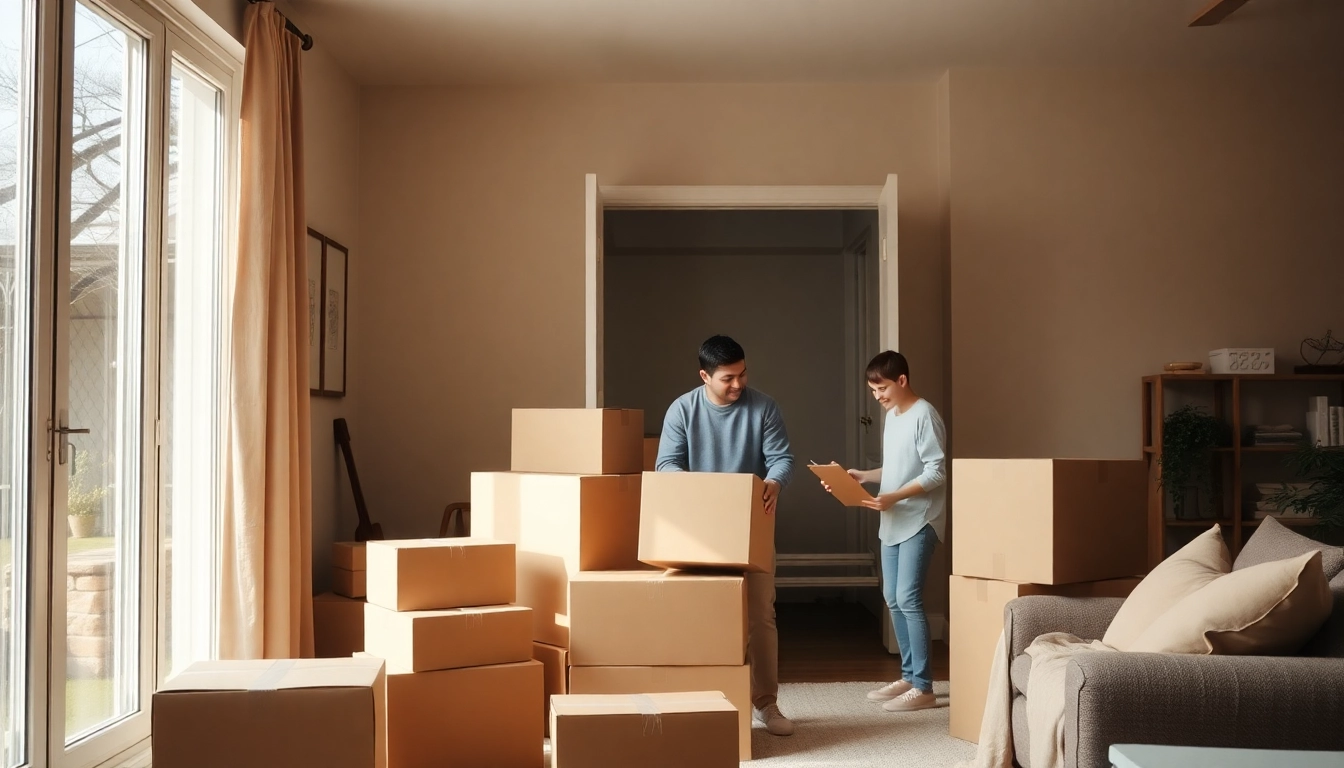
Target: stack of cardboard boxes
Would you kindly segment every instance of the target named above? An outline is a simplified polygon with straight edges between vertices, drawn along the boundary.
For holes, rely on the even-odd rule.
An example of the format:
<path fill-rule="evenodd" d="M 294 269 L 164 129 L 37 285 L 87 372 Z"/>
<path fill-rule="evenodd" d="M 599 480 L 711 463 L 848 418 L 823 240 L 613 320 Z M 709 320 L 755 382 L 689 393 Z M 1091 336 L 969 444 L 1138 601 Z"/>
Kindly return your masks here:
<path fill-rule="evenodd" d="M 386 660 L 387 757 L 390 768 L 450 765 L 477 768 L 539 768 L 543 764 L 542 723 L 534 716 L 543 698 L 543 666 L 532 658 L 532 609 L 515 604 L 515 546 L 510 543 L 474 538 L 374 541 L 367 546 L 368 583 L 364 638 L 365 655 Z"/>
<path fill-rule="evenodd" d="M 332 591 L 314 596 L 314 626 L 315 656 L 319 658 L 346 658 L 363 649 L 364 610 L 367 572 L 365 543 L 360 542 L 335 542 L 332 549 Z"/>
<path fill-rule="evenodd" d="M 534 608 L 534 657 L 547 663 L 548 697 L 567 693 L 612 695 L 618 698 L 570 704 L 563 717 L 598 716 L 604 700 L 617 708 L 633 706 L 628 695 L 645 696 L 637 702 L 646 707 L 652 694 L 714 692 L 709 698 L 678 698 L 679 714 L 690 716 L 690 701 L 707 702 L 708 712 L 720 709 L 713 696 L 726 696 L 738 718 L 736 758 L 750 759 L 750 675 L 745 663 L 746 595 L 744 572 L 768 567 L 773 553 L 773 522 L 760 508 L 761 481 L 748 475 L 638 474 L 649 460 L 642 412 L 610 409 L 515 410 L 514 415 L 511 472 L 475 473 L 472 478 L 473 534 L 518 544 L 518 602 Z M 714 573 L 667 570 L 710 568 Z M 584 764 L 571 752 L 570 765 Z"/>
<path fill-rule="evenodd" d="M 746 663 L 747 615 L 745 573 L 770 568 L 773 556 L 773 519 L 763 512 L 761 479 L 749 475 L 685 473 L 646 473 L 643 479 L 639 536 L 639 560 L 668 570 L 657 572 L 582 573 L 571 581 L 572 639 L 570 689 L 573 694 L 634 694 L 720 691 L 738 712 L 738 760 L 751 760 L 750 670 Z"/>
<path fill-rule="evenodd" d="M 952 572 L 949 595 L 950 677 L 950 734 L 968 741 L 978 741 L 993 655 L 1003 627 L 1004 608 L 1010 600 L 1027 595 L 1054 595 L 1076 597 L 1126 597 L 1146 570 L 1146 534 L 1147 472 L 1144 461 L 1048 459 L 954 459 L 952 463 Z"/>
<path fill-rule="evenodd" d="M 515 543 L 517 550 L 517 603 L 532 608 L 532 656 L 546 666 L 546 699 L 536 709 L 537 722 L 546 727 L 549 696 L 567 693 L 571 627 L 569 581 L 582 572 L 639 569 L 638 542 L 643 430 L 643 412 L 636 410 L 605 409 L 516 409 L 513 414 L 510 472 L 476 472 L 471 477 L 472 535 Z"/>

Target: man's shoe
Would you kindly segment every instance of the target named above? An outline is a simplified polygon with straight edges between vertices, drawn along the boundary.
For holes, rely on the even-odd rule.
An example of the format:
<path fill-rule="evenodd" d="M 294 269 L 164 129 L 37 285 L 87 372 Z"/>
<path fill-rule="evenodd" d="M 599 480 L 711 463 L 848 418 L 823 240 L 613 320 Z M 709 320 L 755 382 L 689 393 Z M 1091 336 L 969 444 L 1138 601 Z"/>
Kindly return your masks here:
<path fill-rule="evenodd" d="M 931 691 L 927 692 L 912 687 L 903 694 L 883 704 L 883 709 L 890 712 L 906 712 L 934 708 L 938 706 L 935 694 Z"/>
<path fill-rule="evenodd" d="M 763 723 L 770 734 L 777 736 L 788 736 L 794 734 L 794 727 L 791 721 L 782 714 L 777 704 L 772 703 L 760 709 L 753 708 L 753 712 L 755 721 Z"/>
<path fill-rule="evenodd" d="M 914 686 L 910 683 L 901 679 L 868 693 L 867 698 L 872 701 L 879 702 L 889 701 L 898 697 L 905 693 Z"/>

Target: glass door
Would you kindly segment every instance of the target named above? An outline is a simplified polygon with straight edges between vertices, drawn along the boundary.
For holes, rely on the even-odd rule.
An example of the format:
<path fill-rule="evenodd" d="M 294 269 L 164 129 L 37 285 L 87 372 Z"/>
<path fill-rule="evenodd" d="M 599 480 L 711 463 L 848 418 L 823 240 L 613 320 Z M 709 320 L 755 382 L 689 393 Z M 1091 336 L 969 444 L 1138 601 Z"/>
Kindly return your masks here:
<path fill-rule="evenodd" d="M 63 28 L 66 42 L 62 108 L 66 142 L 58 176 L 69 205 L 55 271 L 52 483 L 51 676 L 49 724 L 52 765 L 88 765 L 148 736 L 147 700 L 153 671 L 152 620 L 155 595 L 151 554 L 153 494 L 145 492 L 153 472 L 152 410 L 146 408 L 147 341 L 146 265 L 155 263 L 152 209 L 159 132 L 150 117 L 160 80 L 150 45 L 163 30 L 134 4 L 66 1 Z"/>

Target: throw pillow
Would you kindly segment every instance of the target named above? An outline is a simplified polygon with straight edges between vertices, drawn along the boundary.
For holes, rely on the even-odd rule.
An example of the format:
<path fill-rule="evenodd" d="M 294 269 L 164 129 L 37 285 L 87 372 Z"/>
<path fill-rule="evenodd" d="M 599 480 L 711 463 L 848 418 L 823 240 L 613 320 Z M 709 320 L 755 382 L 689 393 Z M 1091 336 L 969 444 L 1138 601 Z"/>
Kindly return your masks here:
<path fill-rule="evenodd" d="M 1318 550 L 1322 552 L 1322 568 L 1327 581 L 1344 571 L 1344 548 L 1328 546 L 1291 530 L 1272 517 L 1263 519 L 1239 553 L 1233 565 L 1233 571 L 1264 563 L 1291 558 L 1301 554 Z"/>
<path fill-rule="evenodd" d="M 1231 571 L 1231 558 L 1222 536 L 1221 527 L 1216 524 L 1155 567 L 1135 588 L 1123 604 L 1108 628 L 1103 639 L 1104 644 L 1123 651 L 1128 649 L 1154 621 L 1181 600 L 1215 579 Z"/>
<path fill-rule="evenodd" d="M 1332 611 L 1332 597 L 1321 567 L 1321 552 L 1313 551 L 1288 559 L 1260 564 L 1220 576 L 1178 602 L 1150 625 L 1127 649 L 1134 652 L 1163 653 L 1260 655 L 1278 655 L 1298 652 L 1316 633 Z"/>

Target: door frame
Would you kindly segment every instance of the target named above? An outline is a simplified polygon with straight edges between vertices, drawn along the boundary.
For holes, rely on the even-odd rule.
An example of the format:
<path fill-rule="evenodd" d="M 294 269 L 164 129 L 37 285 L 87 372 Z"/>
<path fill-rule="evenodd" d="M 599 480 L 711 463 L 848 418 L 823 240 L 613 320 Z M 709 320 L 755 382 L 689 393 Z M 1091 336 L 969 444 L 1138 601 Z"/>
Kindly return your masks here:
<path fill-rule="evenodd" d="M 879 345 L 884 349 L 897 349 L 899 340 L 899 301 L 897 224 L 896 219 L 897 175 L 887 174 L 884 185 L 826 186 L 770 185 L 754 186 L 601 186 L 596 174 L 585 174 L 586 225 L 585 236 L 585 407 L 594 408 L 604 406 L 602 289 L 604 268 L 602 219 L 604 210 L 878 210 L 879 223 L 880 262 L 879 273 Z"/>

